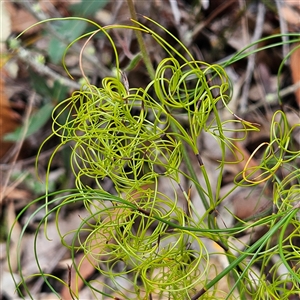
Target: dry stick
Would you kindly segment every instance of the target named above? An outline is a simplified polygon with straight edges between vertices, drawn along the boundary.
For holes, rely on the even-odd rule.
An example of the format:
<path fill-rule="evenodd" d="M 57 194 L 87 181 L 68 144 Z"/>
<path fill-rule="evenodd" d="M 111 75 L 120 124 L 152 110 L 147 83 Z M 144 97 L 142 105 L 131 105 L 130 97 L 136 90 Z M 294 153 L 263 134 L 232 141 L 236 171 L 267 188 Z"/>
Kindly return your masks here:
<path fill-rule="evenodd" d="M 72 299 L 72 300 L 76 300 L 75 299 L 73 295 L 73 293 L 71 289 L 71 285 L 72 271 L 72 265 L 67 265 L 68 269 L 68 286 L 70 295 Z"/>
<path fill-rule="evenodd" d="M 249 44 L 249 39 L 250 41 L 249 34 L 249 29 L 246 14 L 244 13 L 242 18 L 241 19 L 242 33 L 243 43 L 245 46 Z M 243 11 L 244 10 L 246 5 L 244 0 L 239 0 L 239 8 L 242 13 Z"/>
<path fill-rule="evenodd" d="M 31 164 L 36 162 L 36 156 L 31 157 L 20 160 L 19 160 L 13 165 L 16 167 L 24 167 Z M 55 150 L 56 152 L 57 147 L 55 146 L 43 152 L 39 155 L 39 160 L 41 160 L 47 158 L 51 155 L 52 155 Z M 10 164 L 2 164 L 4 163 L 0 164 L 0 171 L 10 170 L 12 167 L 12 165 Z M 59 152 L 69 146 L 67 145 L 69 144 L 63 144 L 65 145 L 61 145 L 57 152 Z"/>
<path fill-rule="evenodd" d="M 64 77 L 54 71 L 45 65 L 38 61 L 37 57 L 36 57 L 29 51 L 21 47 L 19 47 L 17 54 L 18 58 L 22 60 L 25 63 L 29 65 L 37 72 L 41 75 L 46 75 L 66 86 L 75 89 L 80 89 L 80 85 L 74 81 Z"/>
<path fill-rule="evenodd" d="M 35 93 L 33 93 L 29 100 L 29 103 L 25 113 L 24 124 L 22 133 L 21 138 L 17 145 L 15 154 L 13 158 L 13 161 L 4 182 L 2 189 L 0 193 L 0 205 L 3 201 L 3 197 L 4 198 L 6 194 L 6 190 L 8 186 L 9 180 L 13 170 L 16 163 L 17 157 L 18 157 L 25 139 L 26 135 L 29 125 L 29 121 L 30 115 L 32 111 L 34 99 L 35 97 Z M 1 204 L 0 207 L 1 209 Z"/>
<path fill-rule="evenodd" d="M 0 203 L 2 203 L 2 200 L 16 189 L 24 180 L 27 176 L 28 176 L 29 172 L 25 172 L 17 178 L 10 186 L 7 186 L 7 183 L 4 185 L 5 189 L 0 191 L 0 198 L 1 196 Z M 9 169 L 8 167 L 8 170 L 12 170 L 11 165 Z M 1 205 L 0 207 L 0 213 L 1 211 Z M 8 179 L 10 177 L 10 173 L 9 175 Z M 13 165 L 16 166 L 17 164 Z M 1 188 L 2 189 L 2 186 Z"/>
<path fill-rule="evenodd" d="M 300 81 L 299 81 L 281 90 L 277 93 L 273 93 L 267 94 L 265 99 L 266 101 L 269 105 L 274 104 L 281 98 L 289 95 L 292 94 L 300 88 Z M 247 110 L 247 112 L 251 112 L 263 106 L 264 106 L 265 103 L 259 102 L 261 103 L 254 104 L 250 106 Z"/>
<path fill-rule="evenodd" d="M 237 0 L 229 0 L 225 1 L 210 14 L 206 20 L 202 23 L 195 27 L 192 34 L 192 38 L 195 39 L 202 30 L 205 27 L 224 10 L 235 2 Z"/>
<path fill-rule="evenodd" d="M 172 12 L 173 12 L 173 14 L 176 26 L 177 25 L 181 24 L 180 23 L 181 16 L 177 1 L 171 0 L 169 0 Z"/>
<path fill-rule="evenodd" d="M 248 62 L 246 71 L 245 82 L 242 90 L 242 94 L 240 104 L 240 109 L 241 113 L 245 113 L 247 109 L 248 103 L 248 96 L 253 73 L 254 72 L 255 60 L 256 55 L 255 54 L 251 54 L 248 58 Z M 256 22 L 255 30 L 252 38 L 251 43 L 256 41 L 260 39 L 262 35 L 266 9 L 264 4 L 259 2 L 258 7 L 258 12 Z M 257 44 L 256 44 L 249 49 L 249 51 L 255 50 L 257 48 Z"/>
<path fill-rule="evenodd" d="M 115 23 L 117 21 L 118 15 L 122 6 L 123 2 L 124 1 L 116 1 L 114 4 L 114 9 L 113 11 L 115 12 L 111 12 L 112 14 L 111 20 L 111 24 Z"/>
<path fill-rule="evenodd" d="M 49 267 L 47 267 L 44 271 L 43 269 L 43 273 L 47 275 L 47 274 L 51 274 L 51 273 L 55 268 L 67 252 L 68 249 L 63 247 L 61 247 L 55 254 L 52 258 L 49 263 Z M 31 293 L 34 295 L 37 295 L 41 289 L 41 288 L 45 281 L 44 276 L 42 276 L 35 282 L 31 289 Z"/>
<path fill-rule="evenodd" d="M 39 21 L 43 21 L 48 19 L 52 19 L 47 15 L 40 9 L 41 10 L 33 9 L 33 8 L 35 4 L 27 0 L 22 0 L 24 1 L 20 1 L 20 4 Z M 97 66 L 97 71 L 101 77 L 104 77 L 111 76 L 111 71 L 108 69 L 103 65 L 101 63 L 96 57 L 97 56 L 88 55 L 83 56 L 89 61 L 92 65 Z M 65 37 L 60 34 L 51 26 L 49 22 L 46 22 L 45 25 L 48 31 L 56 38 L 61 42 L 66 45 L 70 44 L 69 43 L 69 42 Z M 73 44 L 72 47 L 77 53 L 79 53 L 81 49 L 77 44 Z M 61 17 L 57 11 L 58 18 L 62 18 L 62 15 Z"/>
<path fill-rule="evenodd" d="M 288 33 L 288 28 L 286 20 L 283 15 L 282 12 L 282 7 L 285 5 L 282 0 L 275 0 L 277 8 L 277 10 L 279 18 L 280 27 L 280 31 L 283 35 L 282 36 L 283 46 L 282 44 L 283 57 L 287 57 L 287 56 L 289 52 L 289 45 L 287 44 L 288 38 L 288 36 L 284 35 Z M 289 60 L 285 60 L 285 64 L 287 64 Z"/>

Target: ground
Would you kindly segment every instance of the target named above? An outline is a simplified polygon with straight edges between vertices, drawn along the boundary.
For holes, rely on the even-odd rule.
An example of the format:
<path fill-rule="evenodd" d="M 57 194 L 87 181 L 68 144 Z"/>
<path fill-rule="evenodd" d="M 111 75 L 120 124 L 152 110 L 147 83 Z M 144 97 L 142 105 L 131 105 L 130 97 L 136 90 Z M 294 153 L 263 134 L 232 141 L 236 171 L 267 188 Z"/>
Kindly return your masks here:
<path fill-rule="evenodd" d="M 146 88 L 153 77 L 151 69 L 142 59 L 138 37 L 131 27 L 138 25 L 130 20 L 136 18 L 146 31 L 141 35 L 153 69 L 158 68 L 168 55 L 157 36 L 173 47 L 174 57 L 204 62 L 210 65 L 221 65 L 226 72 L 231 90 L 226 92 L 228 101 L 217 106 L 220 119 L 228 130 L 226 134 L 233 144 L 231 151 L 222 152 L 210 130 L 202 130 L 197 137 L 196 148 L 200 155 L 191 149 L 188 153 L 192 165 L 197 166 L 201 156 L 212 188 L 212 195 L 219 203 L 210 214 L 214 215 L 220 228 L 255 222 L 283 209 L 283 203 L 289 202 L 289 209 L 299 209 L 299 171 L 300 123 L 299 115 L 300 97 L 300 53 L 299 49 L 300 7 L 298 1 L 270 1 L 218 0 L 196 1 L 172 0 L 134 1 L 136 16 L 130 12 L 130 1 L 50 1 L 32 3 L 28 1 L 1 1 L 1 47 L 0 116 L 0 170 L 1 174 L 0 223 L 0 293 L 1 299 L 16 299 L 28 297 L 35 299 L 102 299 L 83 284 L 83 280 L 95 280 L 94 288 L 106 291 L 106 299 L 168 299 L 155 290 L 149 295 L 145 290 L 134 291 L 133 284 L 126 276 L 116 276 L 115 283 L 95 269 L 96 264 L 91 255 L 84 256 L 83 251 L 75 251 L 73 263 L 70 250 L 61 243 L 63 239 L 67 245 L 72 243 L 74 233 L 84 220 L 89 220 L 90 212 L 81 201 L 69 202 L 56 214 L 50 214 L 45 227 L 45 193 L 58 191 L 78 188 L 77 175 L 82 162 L 72 168 L 70 163 L 75 141 L 57 146 L 62 142 L 58 133 L 44 142 L 54 130 L 53 119 L 61 124 L 68 119 L 68 109 L 62 109 L 74 100 L 74 91 L 78 91 L 85 81 L 99 88 L 110 82 L 103 79 L 120 75 L 124 93 L 129 95 L 136 88 Z M 198 216 L 206 215 L 207 210 L 191 180 L 182 179 L 179 186 L 162 176 L 159 180 L 159 188 L 169 200 L 178 195 L 177 206 L 188 211 L 186 199 L 191 199 Z M 205 236 L 203 243 L 210 259 L 206 273 L 208 283 L 228 266 L 225 245 Z M 239 255 L 266 234 L 273 221 L 263 223 L 231 238 L 229 243 Z M 253 276 L 286 276 L 289 270 L 276 267 L 283 258 L 275 250 L 272 261 L 261 267 L 261 260 L 252 266 Z M 236 278 L 232 274 L 212 286 L 216 294 L 207 293 L 207 299 L 240 298 L 236 290 L 229 294 Z M 90 40 L 85 36 L 72 45 L 64 57 L 64 52 L 69 43 L 96 28 L 94 24 L 65 18 L 74 16 L 88 19 L 103 27 L 118 24 L 124 27 L 109 30 L 113 43 L 102 33 L 95 34 Z M 299 245 L 297 229 L 299 217 L 292 216 L 285 235 L 286 239 L 294 233 L 291 243 L 293 260 L 288 262 L 296 274 Z M 118 210 L 112 208 L 109 220 L 103 207 L 102 224 L 113 224 L 120 214 L 129 212 L 125 209 Z M 141 203 L 142 192 L 154 187 L 148 182 L 137 191 L 130 190 L 131 203 Z M 113 179 L 107 177 L 101 181 L 101 188 L 114 195 L 119 193 Z M 285 299 L 300 299 L 296 284 L 291 280 L 285 285 L 291 292 Z M 245 125 L 249 131 L 242 140 L 239 132 L 229 130 L 235 121 Z M 197 299 L 197 290 L 201 290 L 204 280 L 187 292 L 190 298 L 178 294 L 180 299 Z M 99 182 L 92 176 L 87 176 L 82 183 L 92 189 L 98 188 Z M 58 194 L 49 198 L 51 210 L 59 207 L 62 200 Z M 178 109 L 176 119 L 183 127 L 187 126 L 187 116 Z M 248 177 L 246 187 L 232 188 L 242 176 Z M 75 278 L 74 264 L 81 262 L 81 279 Z M 201 185 L 207 184 L 200 167 L 195 169 Z M 219 85 L 220 81 L 211 75 L 206 77 L 210 86 Z M 261 166 L 265 160 L 270 163 L 270 176 Z M 15 283 L 26 282 L 18 295 L 15 291 Z M 106 251 L 101 243 L 91 244 L 100 253 Z M 49 275 L 49 284 L 40 276 L 41 270 Z M 36 23 L 50 18 L 61 18 L 29 27 Z M 267 160 L 275 153 L 280 153 L 275 162 Z M 147 229 L 152 234 L 157 223 L 151 223 Z M 268 156 L 263 152 L 269 144 L 273 145 Z M 69 111 L 80 111 L 78 101 Z M 175 243 L 162 237 L 161 245 Z M 114 271 L 123 267 L 121 259 L 114 267 Z M 277 243 L 277 239 L 270 238 L 270 249 Z M 148 211 L 140 209 L 141 215 L 147 216 Z M 99 231 L 108 240 L 107 231 Z M 247 299 L 252 299 L 253 294 L 248 291 Z M 207 123 L 214 121 L 210 114 Z M 246 175 L 257 169 L 259 173 Z M 72 295 L 68 285 L 75 289 Z M 133 115 L 141 112 L 135 108 Z M 78 140 L 83 135 L 79 129 Z M 77 280 L 78 292 L 74 287 Z M 224 162 L 220 171 L 220 161 Z M 89 239 L 83 234 L 82 239 Z"/>

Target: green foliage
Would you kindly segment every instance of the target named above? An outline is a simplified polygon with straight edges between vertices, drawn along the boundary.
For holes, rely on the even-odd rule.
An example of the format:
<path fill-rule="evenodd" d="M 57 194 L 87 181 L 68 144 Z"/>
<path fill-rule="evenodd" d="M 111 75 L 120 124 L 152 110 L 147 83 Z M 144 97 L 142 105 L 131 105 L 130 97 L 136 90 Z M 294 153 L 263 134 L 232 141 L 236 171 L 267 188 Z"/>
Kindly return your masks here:
<path fill-rule="evenodd" d="M 51 103 L 47 103 L 42 107 L 35 113 L 29 118 L 29 122 L 25 137 L 26 138 L 35 133 L 50 119 L 53 108 L 53 104 Z M 4 140 L 7 141 L 13 141 L 15 142 L 21 140 L 22 135 L 23 137 L 23 133 L 24 127 L 20 127 L 13 132 L 5 135 Z"/>
<path fill-rule="evenodd" d="M 44 78 L 33 73 L 31 73 L 31 78 L 35 91 L 44 97 L 44 104 L 34 113 L 30 116 L 28 122 L 28 126 L 26 130 L 25 138 L 27 138 L 39 131 L 51 118 L 52 112 L 55 104 L 61 101 L 66 97 L 67 91 L 67 87 L 61 84 L 57 81 L 54 82 L 52 87 L 49 87 Z M 24 133 L 24 126 L 19 126 L 14 132 L 6 134 L 4 138 L 5 141 L 9 141 L 16 142 L 20 141 Z"/>
<path fill-rule="evenodd" d="M 63 22 L 58 21 L 56 25 L 56 30 L 60 36 L 59 38 L 54 37 L 50 40 L 48 53 L 50 58 L 52 62 L 56 64 L 60 63 L 63 55 L 65 51 L 66 44 L 74 40 L 83 34 L 86 30 L 88 23 L 86 22 L 79 22 L 75 19 L 70 19 Z M 108 1 L 103 0 L 101 1 L 88 1 L 90 2 L 83 1 L 70 5 L 70 10 L 74 16 L 83 17 L 91 17 L 101 8 L 105 6 Z"/>
<path fill-rule="evenodd" d="M 246 168 L 236 179 L 236 186 L 252 186 L 267 182 L 274 184 L 274 213 L 252 221 L 239 220 L 238 224 L 229 228 L 219 228 L 213 215 L 218 205 L 226 198 L 219 198 L 226 151 L 236 152 L 234 141 L 242 137 L 230 138 L 225 133 L 243 133 L 243 140 L 249 131 L 257 131 L 255 125 L 233 115 L 233 120 L 221 121 L 219 107 L 227 107 L 230 100 L 231 88 L 226 72 L 221 66 L 196 61 L 180 41 L 184 55 L 169 44 L 154 31 L 138 23 L 140 28 L 133 26 L 119 26 L 123 28 L 139 30 L 152 36 L 169 56 L 160 62 L 156 69 L 154 77 L 145 88 L 132 88 L 123 83 L 126 78 L 118 64 L 118 54 L 109 30 L 118 26 L 98 27 L 89 37 L 102 31 L 112 44 L 116 57 L 116 78 L 110 77 L 103 79 L 101 88 L 91 85 L 86 77 L 86 83 L 69 98 L 59 103 L 53 113 L 53 135 L 61 138 L 61 143 L 51 157 L 49 167 L 54 156 L 61 146 L 72 141 L 71 166 L 76 178 L 76 191 L 61 191 L 69 194 L 61 196 L 59 192 L 46 195 L 46 201 L 35 213 L 45 208 L 46 212 L 37 229 L 45 224 L 50 214 L 56 214 L 58 231 L 60 232 L 59 216 L 63 206 L 76 202 L 82 202 L 89 213 L 77 230 L 61 236 L 62 244 L 71 250 L 74 267 L 81 278 L 80 267 L 75 261 L 75 253 L 80 250 L 100 274 L 110 279 L 110 283 L 83 280 L 97 298 L 105 296 L 113 299 L 112 292 L 120 299 L 148 299 L 155 295 L 161 299 L 215 299 L 215 284 L 229 274 L 235 281 L 225 299 L 233 299 L 238 292 L 239 299 L 287 299 L 299 290 L 299 249 L 293 244 L 293 239 L 298 237 L 299 219 L 299 170 L 294 168 L 284 180 L 277 175 L 281 168 L 290 167 L 299 157 L 300 151 L 292 147 L 290 136 L 300 125 L 290 128 L 284 111 L 278 111 L 274 116 L 271 126 L 270 142 L 260 146 L 266 148 L 260 166 L 252 168 Z M 218 140 L 223 157 L 218 170 L 218 181 L 211 183 L 198 149 L 198 140 L 202 131 L 208 132 Z M 213 279 L 206 277 L 210 268 L 210 255 L 203 241 L 204 237 L 223 247 L 222 254 L 227 256 L 228 266 Z M 259 239 L 239 250 L 231 239 L 234 235 L 252 230 L 265 225 L 269 230 Z M 183 189 L 185 179 L 189 181 L 197 191 L 206 209 L 205 215 L 199 215 L 187 191 Z M 273 266 L 275 271 L 283 264 L 287 270 L 286 277 L 267 280 L 267 264 L 276 254 L 282 259 Z M 110 178 L 118 195 L 112 195 L 104 191 L 102 184 L 104 178 Z M 161 179 L 168 180 L 173 193 L 172 197 L 160 188 Z M 180 196 L 185 198 L 188 209 L 183 209 L 177 205 Z M 201 171 L 206 185 L 201 185 L 195 171 L 198 167 Z M 48 281 L 47 275 L 40 268 L 40 274 L 53 292 L 57 293 Z M 30 294 L 25 282 L 26 278 L 22 277 L 21 286 Z M 86 184 L 86 178 L 92 179 L 97 188 Z M 130 282 L 129 291 L 118 279 Z M 68 244 L 66 238 L 68 234 L 73 236 L 72 243 Z M 257 274 L 254 270 L 257 263 L 262 266 Z M 191 154 L 198 160 L 198 165 L 193 164 Z M 82 232 L 87 233 L 87 238 L 81 239 Z M 287 233 L 287 227 L 292 227 L 291 233 Z M 43 197 L 33 202 L 45 201 Z M 23 229 L 23 235 L 30 218 Z M 77 297 L 76 290 L 72 296 Z M 39 260 L 36 254 L 37 265 Z"/>
<path fill-rule="evenodd" d="M 92 16 L 98 11 L 105 6 L 108 2 L 108 0 L 95 1 L 91 1 L 87 2 L 83 0 L 81 2 L 73 4 L 70 5 L 70 11 L 74 13 L 72 14 L 75 16 L 86 17 L 90 17 Z"/>
<path fill-rule="evenodd" d="M 67 41 L 71 41 L 75 39 L 81 35 L 86 30 L 87 24 L 86 24 L 82 22 L 76 22 L 76 20 L 70 20 L 66 22 L 59 22 L 56 26 L 57 30 L 62 37 Z M 66 47 L 65 42 L 57 38 L 52 38 L 49 44 L 49 56 L 51 60 L 54 64 L 56 64 L 60 63 Z"/>

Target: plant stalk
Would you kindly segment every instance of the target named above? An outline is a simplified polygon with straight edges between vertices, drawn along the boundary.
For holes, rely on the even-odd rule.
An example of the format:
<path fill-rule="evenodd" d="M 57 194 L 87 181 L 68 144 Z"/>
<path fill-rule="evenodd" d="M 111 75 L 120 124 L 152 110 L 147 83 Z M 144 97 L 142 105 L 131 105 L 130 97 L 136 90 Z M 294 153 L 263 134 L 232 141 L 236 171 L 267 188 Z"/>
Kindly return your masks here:
<path fill-rule="evenodd" d="M 141 31 L 137 30 L 135 32 L 137 39 L 141 52 L 147 71 L 152 81 L 154 79 L 155 75 L 155 71 L 152 64 L 148 53 L 146 49 L 144 41 L 142 35 Z M 133 1 L 134 0 L 127 0 L 128 5 L 130 12 L 130 14 L 132 19 L 137 21 L 137 16 Z"/>

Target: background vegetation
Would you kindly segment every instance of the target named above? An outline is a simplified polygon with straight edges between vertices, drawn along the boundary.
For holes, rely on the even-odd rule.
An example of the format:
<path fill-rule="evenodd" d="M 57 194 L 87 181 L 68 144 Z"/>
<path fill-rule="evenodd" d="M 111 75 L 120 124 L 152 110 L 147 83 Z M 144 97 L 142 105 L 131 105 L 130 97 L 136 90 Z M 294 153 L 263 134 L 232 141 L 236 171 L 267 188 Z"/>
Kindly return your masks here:
<path fill-rule="evenodd" d="M 1 84 L 1 242 L 1 295 L 3 299 L 29 298 L 36 299 L 199 299 L 299 299 L 299 294 L 299 109 L 299 8 L 296 3 L 277 1 L 202 1 L 136 1 L 134 10 L 131 2 L 93 1 L 73 2 L 1 2 L 8 30 L 2 57 Z M 37 21 L 41 22 L 27 30 L 15 39 L 18 34 Z"/>

